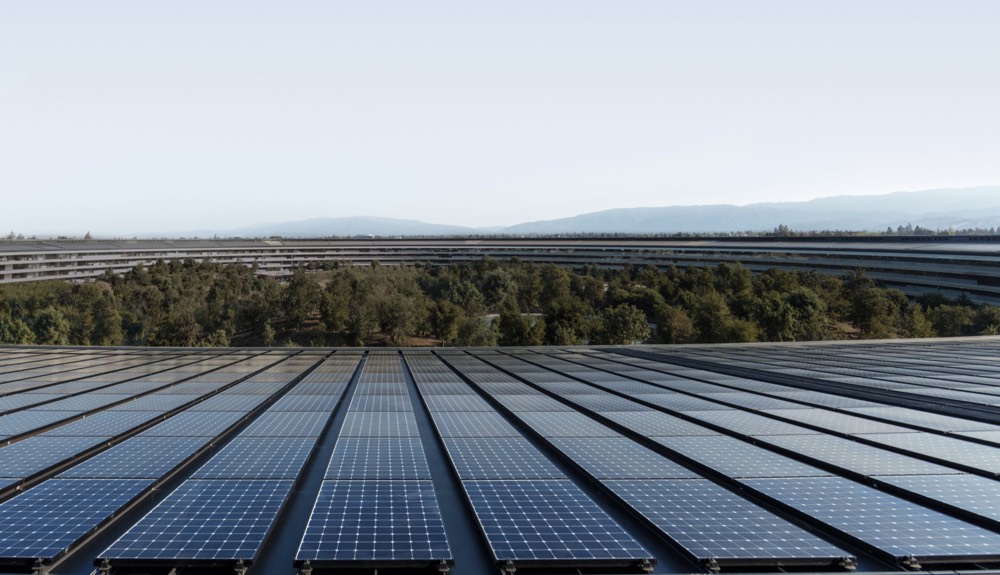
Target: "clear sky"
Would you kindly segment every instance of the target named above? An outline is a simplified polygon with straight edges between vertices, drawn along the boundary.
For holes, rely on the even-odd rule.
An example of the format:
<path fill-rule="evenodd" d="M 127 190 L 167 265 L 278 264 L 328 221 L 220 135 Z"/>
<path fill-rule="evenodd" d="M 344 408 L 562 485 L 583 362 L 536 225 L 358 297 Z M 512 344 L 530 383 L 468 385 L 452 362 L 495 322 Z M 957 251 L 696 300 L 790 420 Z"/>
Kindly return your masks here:
<path fill-rule="evenodd" d="M 377 215 L 474 226 L 503 225 L 619 207 L 774 201 L 1000 183 L 1000 2 L 951 0 L 505 0 L 499 1 L 257 0 L 26 0 L 0 3 L 0 232 L 106 234 L 215 229 L 324 216 Z"/>

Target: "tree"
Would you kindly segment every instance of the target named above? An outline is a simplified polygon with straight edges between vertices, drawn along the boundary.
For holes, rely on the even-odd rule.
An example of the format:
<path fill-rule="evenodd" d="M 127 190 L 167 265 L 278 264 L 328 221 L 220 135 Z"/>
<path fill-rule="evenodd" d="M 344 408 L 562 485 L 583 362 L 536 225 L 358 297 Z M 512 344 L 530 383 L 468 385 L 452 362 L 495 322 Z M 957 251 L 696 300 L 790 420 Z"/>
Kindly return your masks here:
<path fill-rule="evenodd" d="M 36 342 L 43 345 L 67 345 L 71 330 L 71 326 L 61 311 L 54 307 L 50 306 L 41 310 L 35 315 L 32 325 L 32 330 L 34 331 Z"/>
<path fill-rule="evenodd" d="M 320 288 L 315 278 L 306 272 L 305 268 L 299 266 L 294 269 L 285 291 L 283 304 L 285 316 L 299 329 L 309 315 L 316 311 L 319 302 Z"/>
<path fill-rule="evenodd" d="M 0 343 L 5 344 L 25 345 L 34 343 L 35 336 L 30 327 L 21 320 L 0 315 Z"/>
<path fill-rule="evenodd" d="M 483 347 L 496 346 L 498 342 L 498 331 L 495 325 L 482 318 L 472 317 L 467 317 L 461 323 L 458 329 L 455 343 L 460 346 L 471 347 Z"/>
<path fill-rule="evenodd" d="M 607 308 L 600 313 L 600 325 L 596 334 L 596 343 L 616 345 L 632 344 L 643 341 L 649 337 L 650 330 L 647 318 L 640 309 L 630 304 L 623 304 Z"/>
<path fill-rule="evenodd" d="M 463 322 L 465 314 L 463 309 L 449 301 L 443 300 L 436 303 L 431 306 L 429 316 L 430 326 L 432 335 L 439 339 L 444 343 L 453 341 L 458 337 L 459 329 Z"/>

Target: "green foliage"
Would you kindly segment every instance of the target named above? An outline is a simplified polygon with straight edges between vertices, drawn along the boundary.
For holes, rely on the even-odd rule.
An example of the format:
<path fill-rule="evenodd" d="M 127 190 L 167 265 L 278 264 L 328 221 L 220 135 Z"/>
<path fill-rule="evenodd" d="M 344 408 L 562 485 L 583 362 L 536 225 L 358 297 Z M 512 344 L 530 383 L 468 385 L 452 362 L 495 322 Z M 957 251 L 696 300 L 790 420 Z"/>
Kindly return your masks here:
<path fill-rule="evenodd" d="M 92 283 L 42 282 L 0 285 L 0 343 L 28 344 L 205 346 L 256 345 L 408 345 L 421 336 L 444 345 L 568 345 L 649 341 L 668 343 L 816 340 L 849 337 L 925 337 L 1000 333 L 1000 307 L 974 305 L 967 297 L 953 300 L 934 292 L 912 302 L 897 290 L 884 289 L 859 270 L 840 278 L 820 274 L 769 270 L 754 276 L 739 264 L 684 268 L 626 267 L 616 270 L 588 267 L 576 272 L 569 268 L 485 259 L 477 262 L 444 267 L 379 265 L 356 267 L 329 262 L 297 268 L 287 278 L 261 277 L 253 267 L 175 260 L 138 267 L 122 275 L 106 274 Z"/>

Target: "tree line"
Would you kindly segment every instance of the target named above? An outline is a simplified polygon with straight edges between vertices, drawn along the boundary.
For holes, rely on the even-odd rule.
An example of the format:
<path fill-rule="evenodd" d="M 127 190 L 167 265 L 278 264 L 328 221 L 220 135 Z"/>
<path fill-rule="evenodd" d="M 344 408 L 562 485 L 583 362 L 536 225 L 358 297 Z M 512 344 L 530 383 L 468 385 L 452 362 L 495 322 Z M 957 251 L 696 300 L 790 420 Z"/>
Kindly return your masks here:
<path fill-rule="evenodd" d="M 1000 333 L 1000 308 L 930 293 L 912 300 L 897 290 L 881 287 L 859 270 L 841 277 L 773 269 L 756 275 L 740 265 L 724 263 L 714 267 L 657 269 L 630 267 L 615 270 L 586 267 L 582 269 L 485 258 L 474 263 L 446 266 L 356 266 L 327 262 L 298 267 L 286 279 L 259 275 L 254 267 L 187 260 L 163 261 L 119 275 L 108 273 L 92 282 L 51 281 L 0 285 L 0 343 L 75 345 L 223 346 L 459 345 L 463 346 L 661 343 L 707 343 L 948 336 Z"/>

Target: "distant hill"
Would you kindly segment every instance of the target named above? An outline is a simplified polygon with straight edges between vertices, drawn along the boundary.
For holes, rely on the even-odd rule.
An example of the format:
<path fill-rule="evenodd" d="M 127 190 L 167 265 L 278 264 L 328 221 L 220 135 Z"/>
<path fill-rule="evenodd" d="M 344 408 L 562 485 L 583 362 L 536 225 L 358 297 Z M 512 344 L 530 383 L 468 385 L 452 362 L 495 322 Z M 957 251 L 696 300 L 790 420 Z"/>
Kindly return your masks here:
<path fill-rule="evenodd" d="M 147 237 L 263 237 L 278 236 L 292 238 L 370 236 L 434 236 L 496 234 L 524 235 L 606 233 L 720 233 L 750 231 L 765 232 L 784 224 L 794 231 L 880 231 L 910 224 L 930 229 L 963 229 L 1000 227 L 1000 185 L 974 188 L 929 190 L 869 196 L 835 196 L 800 202 L 759 203 L 742 206 L 728 205 L 674 206 L 607 210 L 558 219 L 523 223 L 507 227 L 477 228 L 427 223 L 415 220 L 369 217 L 316 218 L 294 222 L 259 224 L 231 230 L 200 230 L 177 234 L 148 234 Z"/>
<path fill-rule="evenodd" d="M 988 227 L 1000 227 L 1000 185 L 965 189 L 949 189 L 894 193 L 874 196 L 836 196 L 801 202 L 759 203 L 744 206 L 726 205 L 680 206 L 620 209 L 607 210 L 560 219 L 519 224 L 502 229 L 505 234 L 602 233 L 683 233 L 757 231 L 769 231 L 783 224 L 796 231 L 827 230 L 879 231 L 909 224 L 934 229 Z"/>

